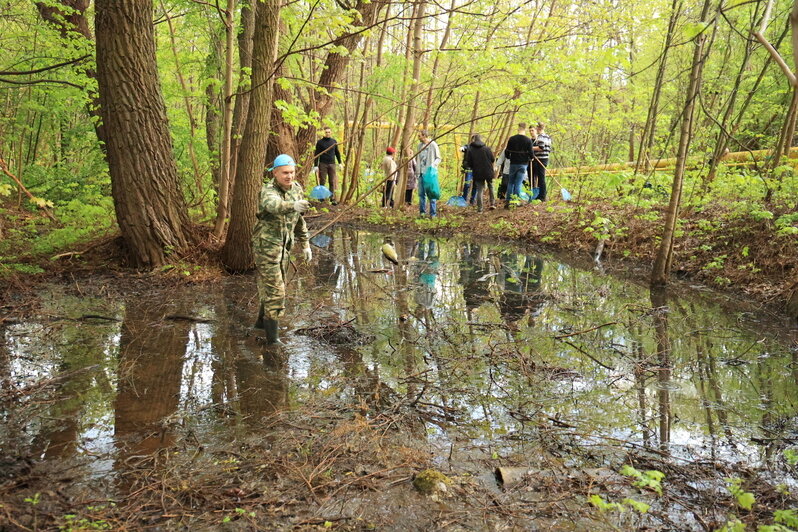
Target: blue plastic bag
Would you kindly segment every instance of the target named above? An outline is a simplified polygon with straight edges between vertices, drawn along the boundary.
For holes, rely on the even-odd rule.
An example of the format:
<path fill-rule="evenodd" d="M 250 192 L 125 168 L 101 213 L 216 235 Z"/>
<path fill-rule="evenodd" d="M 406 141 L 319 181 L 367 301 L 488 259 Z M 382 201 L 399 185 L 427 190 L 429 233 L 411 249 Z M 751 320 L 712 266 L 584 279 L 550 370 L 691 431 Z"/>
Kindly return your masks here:
<path fill-rule="evenodd" d="M 526 187 L 522 185 L 519 193 L 518 196 L 521 200 L 527 202 L 531 201 L 530 196 L 526 189 Z"/>
<path fill-rule="evenodd" d="M 438 170 L 433 167 L 428 167 L 425 171 L 422 177 L 422 186 L 426 196 L 431 199 L 440 200 L 440 187 L 438 179 Z"/>
<path fill-rule="evenodd" d="M 326 187 L 322 185 L 318 185 L 311 190 L 310 197 L 313 199 L 319 200 L 323 200 L 328 198 L 332 196 L 332 192 Z"/>
<path fill-rule="evenodd" d="M 468 204 L 464 197 L 460 196 L 453 196 L 448 200 L 446 204 L 450 206 L 461 207 L 466 207 Z"/>
<path fill-rule="evenodd" d="M 332 239 L 330 236 L 323 234 L 319 234 L 310 239 L 310 242 L 314 245 L 320 248 L 327 248 L 332 241 Z"/>

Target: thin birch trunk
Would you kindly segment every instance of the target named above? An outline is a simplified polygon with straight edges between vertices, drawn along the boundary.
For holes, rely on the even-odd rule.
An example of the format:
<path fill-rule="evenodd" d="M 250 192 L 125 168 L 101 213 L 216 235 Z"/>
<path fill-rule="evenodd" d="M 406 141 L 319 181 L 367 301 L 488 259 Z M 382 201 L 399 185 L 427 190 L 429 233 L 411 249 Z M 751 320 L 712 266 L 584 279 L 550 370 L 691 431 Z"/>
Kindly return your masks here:
<path fill-rule="evenodd" d="M 233 91 L 233 76 L 235 44 L 235 37 L 236 29 L 234 25 L 234 17 L 236 5 L 236 0 L 228 0 L 226 9 L 224 13 L 225 31 L 225 50 L 224 77 L 222 101 L 222 142 L 220 160 L 218 199 L 214 234 L 218 239 L 224 234 L 228 212 L 229 196 L 232 172 L 232 159 L 231 155 L 232 147 L 233 107 L 232 95 Z M 242 20 L 245 15 L 242 9 Z"/>
<path fill-rule="evenodd" d="M 692 134 L 695 106 L 698 96 L 705 58 L 704 45 L 707 38 L 707 29 L 695 38 L 695 45 L 685 104 L 683 109 L 679 144 L 676 159 L 676 165 L 672 187 L 670 202 L 667 210 L 663 232 L 658 252 L 652 269 L 651 282 L 651 287 L 667 285 L 673 259 L 673 251 L 675 234 L 681 200 L 681 196 L 689 146 Z M 712 0 L 705 0 L 701 13 L 700 22 L 706 22 Z M 718 20 L 715 16 L 715 25 Z"/>
<path fill-rule="evenodd" d="M 420 83 L 421 61 L 423 53 L 422 40 L 423 19 L 426 6 L 425 0 L 419 0 L 416 4 L 413 35 L 413 69 L 412 80 L 406 104 L 406 116 L 402 133 L 400 148 L 400 153 L 405 154 L 411 141 L 412 133 L 415 128 L 415 101 L 417 96 Z M 401 169 L 399 180 L 397 184 L 398 188 L 403 194 L 407 184 L 407 164 L 404 164 Z M 394 209 L 400 209 L 405 201 L 401 201 L 396 201 L 394 205 Z"/>

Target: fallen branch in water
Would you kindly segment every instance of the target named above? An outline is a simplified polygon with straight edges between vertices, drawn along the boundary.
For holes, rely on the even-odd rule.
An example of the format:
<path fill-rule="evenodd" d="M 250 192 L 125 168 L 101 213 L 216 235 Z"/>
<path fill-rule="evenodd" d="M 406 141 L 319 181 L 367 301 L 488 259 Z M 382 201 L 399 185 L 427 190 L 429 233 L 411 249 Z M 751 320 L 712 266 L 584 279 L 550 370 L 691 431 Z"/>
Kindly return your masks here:
<path fill-rule="evenodd" d="M 562 335 L 555 335 L 554 338 L 559 340 L 560 339 L 566 338 L 583 334 L 605 327 L 618 324 L 618 322 L 609 322 L 604 324 L 598 325 L 594 327 L 580 331 Z"/>

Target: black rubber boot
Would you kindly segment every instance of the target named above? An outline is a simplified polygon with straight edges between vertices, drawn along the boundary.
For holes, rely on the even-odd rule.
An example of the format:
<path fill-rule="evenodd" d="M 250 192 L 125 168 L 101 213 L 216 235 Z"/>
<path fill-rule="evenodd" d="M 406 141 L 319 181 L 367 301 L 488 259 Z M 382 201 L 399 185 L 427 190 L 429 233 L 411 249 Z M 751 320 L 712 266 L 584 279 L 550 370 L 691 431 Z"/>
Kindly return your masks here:
<path fill-rule="evenodd" d="M 266 343 L 269 345 L 282 345 L 282 343 L 279 339 L 278 326 L 277 320 L 271 319 L 264 319 L 264 329 L 266 333 Z"/>
<path fill-rule="evenodd" d="M 259 329 L 264 329 L 264 307 L 262 303 L 261 302 L 259 309 L 259 311 L 258 316 L 254 325 L 254 328 Z"/>

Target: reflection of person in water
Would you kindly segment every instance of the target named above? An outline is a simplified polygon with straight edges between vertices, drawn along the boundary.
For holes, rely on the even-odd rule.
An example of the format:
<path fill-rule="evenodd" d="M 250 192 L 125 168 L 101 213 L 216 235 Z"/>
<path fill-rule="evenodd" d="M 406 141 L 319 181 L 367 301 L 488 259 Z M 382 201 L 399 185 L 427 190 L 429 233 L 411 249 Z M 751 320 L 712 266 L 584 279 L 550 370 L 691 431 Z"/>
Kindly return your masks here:
<path fill-rule="evenodd" d="M 436 291 L 436 283 L 440 264 L 439 261 L 437 242 L 432 239 L 420 242 L 416 256 L 418 260 L 418 269 L 417 288 L 415 292 L 415 302 L 426 309 L 431 309 Z"/>
<path fill-rule="evenodd" d="M 460 277 L 460 283 L 463 288 L 463 294 L 467 312 L 477 308 L 489 297 L 489 284 L 487 280 L 483 278 L 490 273 L 488 263 L 483 256 L 483 246 L 479 244 L 469 243 L 463 243 L 461 250 Z"/>
<path fill-rule="evenodd" d="M 255 357 L 246 355 L 246 350 L 253 354 L 259 352 L 258 348 L 247 341 L 241 347 L 242 351 L 235 361 L 235 374 L 238 390 L 238 403 L 241 413 L 249 423 L 256 425 L 262 422 L 267 417 L 285 407 L 288 403 L 288 371 L 287 360 L 281 353 L 268 350 L 262 350 L 262 362 Z"/>
<path fill-rule="evenodd" d="M 540 292 L 543 263 L 541 259 L 525 255 L 521 257 L 519 266 L 519 257 L 514 253 L 504 253 L 501 258 L 501 269 L 498 276 L 500 286 L 503 286 L 504 291 L 502 296 L 499 300 L 499 310 L 505 321 L 509 323 L 516 323 L 528 314 L 533 317 L 539 315 L 546 300 L 545 296 Z"/>

